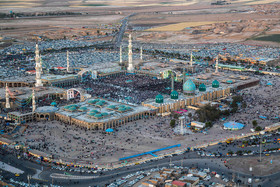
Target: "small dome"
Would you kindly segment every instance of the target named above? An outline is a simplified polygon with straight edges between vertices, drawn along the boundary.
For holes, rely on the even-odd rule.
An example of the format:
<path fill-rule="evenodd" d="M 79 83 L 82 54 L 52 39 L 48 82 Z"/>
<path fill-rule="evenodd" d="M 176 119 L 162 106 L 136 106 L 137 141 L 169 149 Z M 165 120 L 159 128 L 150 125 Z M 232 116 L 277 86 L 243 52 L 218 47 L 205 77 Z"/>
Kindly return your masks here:
<path fill-rule="evenodd" d="M 215 80 L 212 82 L 212 87 L 215 88 L 219 88 L 219 81 Z"/>
<path fill-rule="evenodd" d="M 109 114 L 105 112 L 100 114 L 102 114 L 102 116 L 108 116 Z"/>
<path fill-rule="evenodd" d="M 90 104 L 94 104 L 96 102 L 93 100 L 89 100 L 88 103 Z"/>
<path fill-rule="evenodd" d="M 69 105 L 68 106 L 64 106 L 64 109 L 68 109 L 72 106 Z"/>
<path fill-rule="evenodd" d="M 106 108 L 112 109 L 115 109 L 117 107 L 115 105 L 111 105 Z"/>
<path fill-rule="evenodd" d="M 133 108 L 129 107 L 124 108 L 127 110 L 131 110 Z"/>
<path fill-rule="evenodd" d="M 97 110 L 92 110 L 89 112 L 99 113 L 99 111 Z"/>
<path fill-rule="evenodd" d="M 171 99 L 178 99 L 179 94 L 177 94 L 179 93 L 175 90 L 171 92 Z"/>
<path fill-rule="evenodd" d="M 199 91 L 203 92 L 206 91 L 206 87 L 205 84 L 201 83 L 203 84 L 200 84 L 199 89 Z"/>
<path fill-rule="evenodd" d="M 163 103 L 164 99 L 162 95 L 160 94 L 159 94 L 155 97 L 156 103 Z"/>
<path fill-rule="evenodd" d="M 87 109 L 87 107 L 80 107 L 79 110 L 84 111 L 88 110 Z"/>
<path fill-rule="evenodd" d="M 183 87 L 184 93 L 190 94 L 194 94 L 196 89 L 196 87 L 194 83 L 191 79 L 189 79 L 184 83 Z"/>
<path fill-rule="evenodd" d="M 102 116 L 102 114 L 95 114 L 94 117 L 99 118 L 103 117 Z"/>
<path fill-rule="evenodd" d="M 117 110 L 121 112 L 122 112 L 126 111 L 125 107 L 122 107 Z"/>
<path fill-rule="evenodd" d="M 105 104 L 102 102 L 98 102 L 94 105 L 103 106 Z"/>

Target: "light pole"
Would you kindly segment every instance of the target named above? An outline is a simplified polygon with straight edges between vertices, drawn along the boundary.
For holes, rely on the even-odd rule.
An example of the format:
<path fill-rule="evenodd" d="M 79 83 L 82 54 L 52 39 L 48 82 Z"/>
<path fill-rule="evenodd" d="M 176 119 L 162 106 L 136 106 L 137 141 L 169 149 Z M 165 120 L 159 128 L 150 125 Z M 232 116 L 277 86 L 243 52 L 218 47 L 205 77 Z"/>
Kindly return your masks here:
<path fill-rule="evenodd" d="M 261 161 L 262 148 L 261 150 L 262 147 L 262 135 L 266 133 L 263 131 L 261 131 L 260 134 L 260 163 Z"/>
<path fill-rule="evenodd" d="M 30 183 L 31 175 L 27 175 L 28 183 L 28 187 L 30 187 Z"/>

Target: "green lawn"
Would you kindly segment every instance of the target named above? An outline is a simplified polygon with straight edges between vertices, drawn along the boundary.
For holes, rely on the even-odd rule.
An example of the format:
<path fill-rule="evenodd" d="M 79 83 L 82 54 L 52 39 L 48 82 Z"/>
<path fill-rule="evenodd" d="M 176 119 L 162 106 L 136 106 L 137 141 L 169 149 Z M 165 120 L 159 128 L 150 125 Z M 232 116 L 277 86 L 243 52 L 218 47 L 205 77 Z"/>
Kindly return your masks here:
<path fill-rule="evenodd" d="M 253 38 L 253 40 L 264 41 L 269 41 L 276 42 L 280 43 L 280 34 L 271 34 L 273 35 L 268 35 L 260 36 Z"/>

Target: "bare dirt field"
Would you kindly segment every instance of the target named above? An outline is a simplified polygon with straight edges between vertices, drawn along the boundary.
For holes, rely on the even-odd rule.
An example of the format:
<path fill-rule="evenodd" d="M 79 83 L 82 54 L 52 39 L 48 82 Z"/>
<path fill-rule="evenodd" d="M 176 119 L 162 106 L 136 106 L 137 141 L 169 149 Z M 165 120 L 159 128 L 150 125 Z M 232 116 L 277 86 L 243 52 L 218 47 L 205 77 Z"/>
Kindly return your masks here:
<path fill-rule="evenodd" d="M 227 162 L 227 165 L 231 167 L 230 168 L 236 171 L 244 173 L 249 173 L 259 176 L 269 175 L 280 171 L 279 167 L 280 163 L 280 156 L 278 155 L 271 155 L 267 156 L 263 156 L 262 158 L 262 162 L 259 162 L 259 157 L 246 157 L 241 159 L 239 158 L 229 158 Z M 252 171 L 249 170 L 250 167 L 252 167 Z M 271 162 L 272 160 L 272 164 Z"/>

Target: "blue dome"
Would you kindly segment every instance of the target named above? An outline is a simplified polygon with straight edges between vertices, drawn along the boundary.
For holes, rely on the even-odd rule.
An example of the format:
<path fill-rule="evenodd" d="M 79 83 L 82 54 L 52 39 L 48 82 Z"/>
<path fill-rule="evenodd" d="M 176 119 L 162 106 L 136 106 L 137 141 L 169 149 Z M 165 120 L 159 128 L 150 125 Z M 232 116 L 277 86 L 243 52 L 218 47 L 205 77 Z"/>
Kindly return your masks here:
<path fill-rule="evenodd" d="M 190 94 L 194 94 L 196 89 L 196 87 L 194 83 L 191 79 L 189 79 L 184 83 L 183 88 L 184 93 Z"/>

